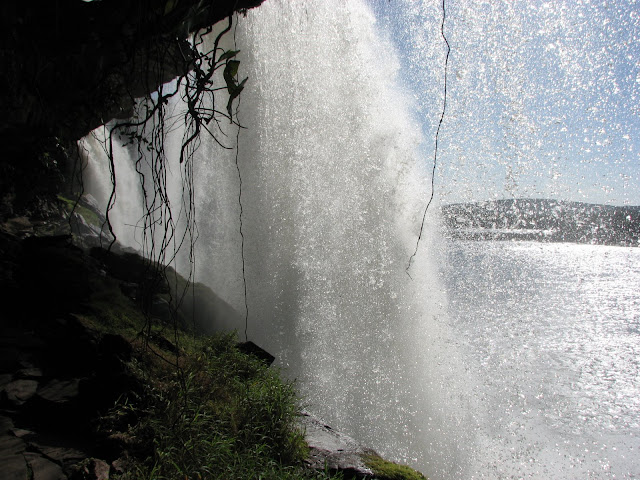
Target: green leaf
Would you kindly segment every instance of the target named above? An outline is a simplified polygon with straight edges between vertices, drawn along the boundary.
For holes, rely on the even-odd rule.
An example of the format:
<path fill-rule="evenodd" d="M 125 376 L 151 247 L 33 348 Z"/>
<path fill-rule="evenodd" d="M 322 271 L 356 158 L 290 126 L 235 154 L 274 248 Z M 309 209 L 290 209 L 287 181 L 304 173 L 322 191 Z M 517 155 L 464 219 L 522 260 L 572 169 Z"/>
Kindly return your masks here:
<path fill-rule="evenodd" d="M 239 96 L 243 89 L 246 82 L 249 78 L 245 78 L 240 84 L 234 86 L 232 90 L 229 90 L 229 99 L 227 105 L 227 110 L 229 115 L 231 121 L 232 115 L 232 104 L 233 100 Z"/>
<path fill-rule="evenodd" d="M 237 74 L 240 62 L 236 60 L 231 60 L 227 62 L 223 75 L 225 81 L 229 92 L 230 94 L 237 85 L 235 78 Z"/>
<path fill-rule="evenodd" d="M 240 51 L 241 50 L 228 50 L 223 53 L 218 59 L 219 62 L 235 57 Z"/>

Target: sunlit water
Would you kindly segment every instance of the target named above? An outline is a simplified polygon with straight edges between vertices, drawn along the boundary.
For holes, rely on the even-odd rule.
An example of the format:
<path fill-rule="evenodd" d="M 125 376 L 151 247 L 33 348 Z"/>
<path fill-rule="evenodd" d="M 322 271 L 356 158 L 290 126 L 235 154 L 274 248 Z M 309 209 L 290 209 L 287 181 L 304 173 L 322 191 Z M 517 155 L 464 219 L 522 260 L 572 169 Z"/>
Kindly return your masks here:
<path fill-rule="evenodd" d="M 640 478 L 640 250 L 620 247 L 524 242 L 479 242 L 450 240 L 447 249 L 448 258 L 442 272 L 449 298 L 449 320 L 470 373 L 480 380 L 470 393 L 475 400 L 473 411 L 479 451 L 474 478 L 596 479 Z"/>

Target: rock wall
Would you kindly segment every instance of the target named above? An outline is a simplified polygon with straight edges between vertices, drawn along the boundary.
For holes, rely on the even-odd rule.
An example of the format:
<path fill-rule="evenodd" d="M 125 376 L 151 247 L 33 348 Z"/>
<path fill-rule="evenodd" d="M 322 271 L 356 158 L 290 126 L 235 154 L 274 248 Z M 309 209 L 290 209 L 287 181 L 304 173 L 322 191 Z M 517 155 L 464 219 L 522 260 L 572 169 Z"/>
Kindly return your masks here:
<path fill-rule="evenodd" d="M 185 58 L 185 40 L 189 33 L 216 23 L 234 12 L 258 6 L 264 0 L 233 0 L 213 1 L 191 0 L 118 0 L 86 2 L 79 0 L 60 0 L 45 2 L 3 2 L 0 6 L 0 68 L 3 74 L 0 78 L 0 138 L 29 137 L 34 130 L 74 140 L 114 117 L 128 114 L 133 98 L 155 90 L 157 86 L 189 70 L 189 58 Z"/>

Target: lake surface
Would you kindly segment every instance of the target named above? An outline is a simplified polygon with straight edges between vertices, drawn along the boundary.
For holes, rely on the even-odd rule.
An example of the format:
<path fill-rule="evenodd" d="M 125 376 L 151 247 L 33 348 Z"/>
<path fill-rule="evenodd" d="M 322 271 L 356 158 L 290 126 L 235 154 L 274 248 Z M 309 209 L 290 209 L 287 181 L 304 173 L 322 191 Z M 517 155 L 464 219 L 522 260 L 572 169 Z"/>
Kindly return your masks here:
<path fill-rule="evenodd" d="M 640 479 L 640 248 L 532 242 L 440 240 L 429 246 L 431 252 L 440 252 L 438 260 L 415 269 L 412 281 L 403 271 L 395 284 L 404 288 L 396 300 L 358 297 L 350 285 L 343 290 L 342 304 L 316 288 L 306 290 L 310 298 L 301 297 L 300 312 L 319 312 L 314 318 L 307 313 L 282 329 L 280 343 L 269 347 L 291 378 L 295 378 L 309 409 L 334 426 L 391 459 L 415 466 L 434 480 L 503 479 Z M 320 307 L 318 297 L 327 301 L 335 311 Z M 377 316 L 371 317 L 363 306 L 368 301 Z"/>
<path fill-rule="evenodd" d="M 640 478 L 640 249 L 618 247 L 527 242 L 469 241 L 449 240 L 441 274 L 448 297 L 448 322 L 467 370 L 475 381 L 469 391 L 460 394 L 470 395 L 475 457 L 466 475 L 470 478 L 597 479 Z"/>

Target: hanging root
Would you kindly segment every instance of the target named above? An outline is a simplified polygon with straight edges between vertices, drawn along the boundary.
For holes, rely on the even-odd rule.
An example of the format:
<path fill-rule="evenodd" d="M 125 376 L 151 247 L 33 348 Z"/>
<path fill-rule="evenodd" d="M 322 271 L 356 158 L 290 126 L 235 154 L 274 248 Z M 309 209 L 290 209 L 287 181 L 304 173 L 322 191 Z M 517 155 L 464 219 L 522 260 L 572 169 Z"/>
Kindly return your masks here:
<path fill-rule="evenodd" d="M 195 245 L 198 235 L 195 210 L 193 159 L 201 142 L 200 137 L 204 130 L 223 148 L 233 148 L 224 145 L 225 132 L 221 129 L 222 119 L 237 125 L 229 107 L 233 99 L 238 97 L 244 85 L 244 80 L 238 84 L 236 78 L 238 61 L 234 59 L 238 51 L 223 51 L 219 46 L 221 39 L 232 27 L 234 19 L 230 16 L 226 27 L 216 37 L 211 50 L 205 49 L 205 36 L 212 32 L 212 27 L 199 30 L 191 36 L 191 42 L 179 44 L 183 65 L 182 71 L 189 72 L 167 85 L 161 85 L 153 95 L 137 102 L 135 115 L 131 120 L 118 123 L 108 130 L 103 146 L 109 160 L 112 188 L 107 207 L 105 224 L 113 238 L 108 248 L 112 247 L 116 240 L 110 215 L 116 201 L 117 172 L 114 156 L 114 141 L 120 141 L 135 153 L 135 169 L 138 174 L 142 191 L 144 214 L 136 225 L 141 233 L 140 246 L 146 262 L 148 283 L 143 287 L 142 305 L 146 323 L 141 335 L 146 343 L 150 337 L 152 324 L 151 313 L 153 295 L 167 286 L 168 265 L 175 261 L 178 251 L 187 246 L 189 266 L 186 287 L 177 292 L 178 281 L 174 276 L 174 290 L 168 288 L 171 296 L 175 290 L 176 298 L 171 298 L 172 318 L 176 340 L 179 325 L 177 311 L 192 284 L 195 268 Z M 169 102 L 177 94 L 187 107 L 183 117 L 184 130 L 179 157 L 182 186 L 182 194 L 177 206 L 171 204 L 170 193 L 167 184 L 169 162 L 165 146 L 168 135 L 178 123 Z M 162 56 L 169 53 L 149 47 L 148 69 L 168 63 Z M 227 89 L 230 99 L 222 110 L 218 108 L 220 91 Z M 214 86 L 214 74 L 222 68 L 226 86 Z M 161 72 L 148 71 L 150 82 L 161 76 Z"/>

